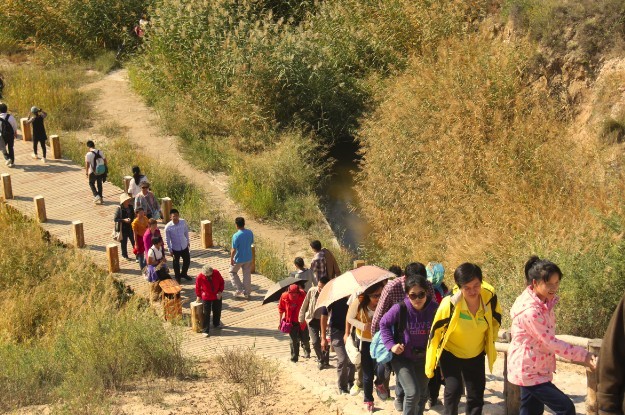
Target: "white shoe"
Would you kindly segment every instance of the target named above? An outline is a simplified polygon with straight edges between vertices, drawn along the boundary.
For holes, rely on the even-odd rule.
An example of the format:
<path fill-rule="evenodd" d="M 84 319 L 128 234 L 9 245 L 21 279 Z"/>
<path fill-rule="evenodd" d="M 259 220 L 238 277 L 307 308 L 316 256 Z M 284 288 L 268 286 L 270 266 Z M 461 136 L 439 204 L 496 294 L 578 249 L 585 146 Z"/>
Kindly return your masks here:
<path fill-rule="evenodd" d="M 10 168 L 13 168 L 14 167 L 14 163 L 10 162 L 6 165 Z"/>
<path fill-rule="evenodd" d="M 98 205 L 100 200 L 99 197 L 100 196 L 95 196 L 94 199 L 94 204 Z"/>
<path fill-rule="evenodd" d="M 7 166 L 12 162 L 10 160 L 6 160 L 5 162 L 5 166 L 6 164 Z"/>
<path fill-rule="evenodd" d="M 44 156 L 42 159 L 41 157 L 41 161 L 44 165 L 46 163 L 46 159 Z"/>
<path fill-rule="evenodd" d="M 32 153 L 31 157 L 34 159 L 38 159 L 38 156 L 34 153 Z"/>

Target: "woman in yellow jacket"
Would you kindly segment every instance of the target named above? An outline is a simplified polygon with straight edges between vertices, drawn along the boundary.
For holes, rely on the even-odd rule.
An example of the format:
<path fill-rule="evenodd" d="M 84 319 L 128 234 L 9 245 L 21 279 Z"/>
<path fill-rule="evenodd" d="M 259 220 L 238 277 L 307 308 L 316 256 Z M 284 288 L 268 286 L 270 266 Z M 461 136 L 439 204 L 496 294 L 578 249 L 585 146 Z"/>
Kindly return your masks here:
<path fill-rule="evenodd" d="M 494 345 L 501 322 L 501 310 L 493 287 L 482 280 L 482 272 L 479 266 L 469 263 L 463 263 L 454 272 L 455 287 L 452 295 L 443 298 L 433 321 L 427 349 L 425 372 L 430 379 L 439 366 L 445 380 L 444 407 L 444 415 L 458 415 L 458 407 L 463 390 L 463 379 L 466 386 L 467 405 L 466 406 L 466 415 L 477 415 L 482 413 L 485 384 L 485 367 L 484 356 L 487 356 L 491 372 L 497 353 Z"/>

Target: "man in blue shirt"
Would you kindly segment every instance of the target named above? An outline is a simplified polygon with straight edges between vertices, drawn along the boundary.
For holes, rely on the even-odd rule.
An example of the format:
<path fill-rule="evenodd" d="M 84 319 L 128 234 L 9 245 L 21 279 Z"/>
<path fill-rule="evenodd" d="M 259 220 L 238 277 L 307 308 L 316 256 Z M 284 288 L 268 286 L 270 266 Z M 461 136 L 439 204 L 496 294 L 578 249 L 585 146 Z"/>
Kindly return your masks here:
<path fill-rule="evenodd" d="M 231 267 L 230 268 L 231 283 L 235 288 L 235 298 L 244 298 L 249 299 L 251 291 L 251 278 L 252 256 L 252 245 L 254 242 L 254 237 L 252 231 L 245 229 L 245 221 L 243 217 L 238 217 L 234 220 L 238 231 L 232 237 L 232 246 L 230 258 Z M 241 281 L 238 274 L 239 269 L 242 269 L 243 279 L 243 284 Z"/>
<path fill-rule="evenodd" d="M 170 213 L 171 220 L 165 227 L 166 241 L 169 252 L 173 257 L 173 267 L 176 280 L 180 283 L 181 279 L 192 280 L 188 275 L 188 271 L 190 264 L 189 237 L 189 229 L 185 220 L 179 218 L 179 213 L 177 209 L 172 209 Z M 182 257 L 182 273 L 180 269 L 180 260 Z"/>

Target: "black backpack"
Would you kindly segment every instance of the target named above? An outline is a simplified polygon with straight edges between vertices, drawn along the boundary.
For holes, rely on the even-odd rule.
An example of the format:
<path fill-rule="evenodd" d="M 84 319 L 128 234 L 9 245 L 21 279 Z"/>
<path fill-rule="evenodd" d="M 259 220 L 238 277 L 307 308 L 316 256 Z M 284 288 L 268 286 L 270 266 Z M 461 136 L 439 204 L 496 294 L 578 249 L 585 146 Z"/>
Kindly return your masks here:
<path fill-rule="evenodd" d="M 5 118 L 0 117 L 0 137 L 5 144 L 14 139 L 15 132 L 13 128 L 8 119 L 11 116 L 7 113 Z"/>

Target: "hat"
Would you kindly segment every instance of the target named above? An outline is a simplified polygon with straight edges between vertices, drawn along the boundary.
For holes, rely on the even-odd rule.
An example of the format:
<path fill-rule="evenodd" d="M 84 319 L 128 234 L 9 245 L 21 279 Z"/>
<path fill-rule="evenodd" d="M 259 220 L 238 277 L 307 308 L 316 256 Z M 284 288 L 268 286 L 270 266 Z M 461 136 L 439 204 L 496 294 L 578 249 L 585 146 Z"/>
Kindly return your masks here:
<path fill-rule="evenodd" d="M 30 112 L 34 114 L 35 114 L 41 110 L 38 107 L 34 106 L 32 106 Z"/>
<path fill-rule="evenodd" d="M 120 197 L 120 205 L 129 200 L 132 200 L 133 198 L 127 194 L 121 194 Z"/>
<path fill-rule="evenodd" d="M 144 182 L 141 182 L 140 187 L 143 188 L 148 188 L 150 187 L 150 183 L 146 181 L 142 181 Z"/>

